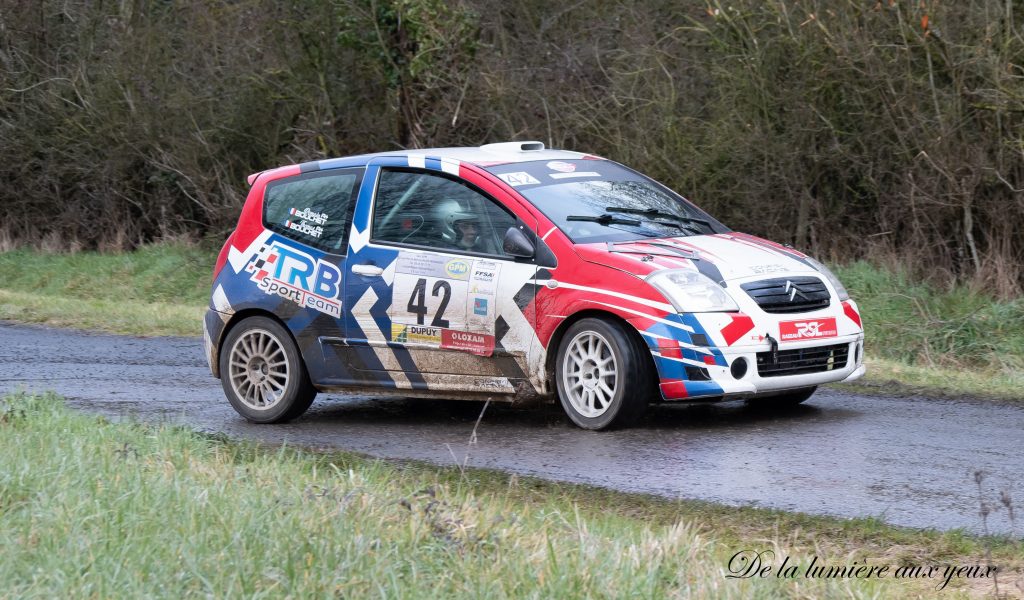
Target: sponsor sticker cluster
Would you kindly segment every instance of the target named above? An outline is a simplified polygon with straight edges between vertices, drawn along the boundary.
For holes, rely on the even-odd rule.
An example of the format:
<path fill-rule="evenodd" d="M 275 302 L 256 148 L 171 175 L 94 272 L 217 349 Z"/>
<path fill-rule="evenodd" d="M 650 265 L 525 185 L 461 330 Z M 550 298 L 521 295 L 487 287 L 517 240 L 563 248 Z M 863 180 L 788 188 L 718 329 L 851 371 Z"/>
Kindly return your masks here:
<path fill-rule="evenodd" d="M 484 356 L 492 354 L 495 346 L 496 297 L 500 263 L 488 260 L 446 256 L 428 252 L 402 251 L 396 261 L 393 298 L 389 313 L 392 323 L 391 339 L 396 342 L 411 344 L 422 344 L 447 349 L 460 350 Z"/>
<path fill-rule="evenodd" d="M 470 304 L 467 316 L 468 330 L 487 333 L 493 332 L 496 319 L 496 296 L 498 279 L 501 264 L 495 261 L 483 260 L 474 260 L 469 279 Z"/>

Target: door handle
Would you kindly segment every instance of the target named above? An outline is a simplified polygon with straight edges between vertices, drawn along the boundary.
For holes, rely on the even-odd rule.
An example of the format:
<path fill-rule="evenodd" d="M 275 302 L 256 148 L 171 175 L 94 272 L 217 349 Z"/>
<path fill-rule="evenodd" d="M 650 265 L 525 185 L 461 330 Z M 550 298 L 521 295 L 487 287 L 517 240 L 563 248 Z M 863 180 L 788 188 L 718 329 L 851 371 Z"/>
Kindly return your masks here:
<path fill-rule="evenodd" d="M 379 276 L 383 273 L 384 269 L 376 265 L 370 264 L 357 264 L 352 266 L 351 271 L 356 274 L 366 276 Z"/>

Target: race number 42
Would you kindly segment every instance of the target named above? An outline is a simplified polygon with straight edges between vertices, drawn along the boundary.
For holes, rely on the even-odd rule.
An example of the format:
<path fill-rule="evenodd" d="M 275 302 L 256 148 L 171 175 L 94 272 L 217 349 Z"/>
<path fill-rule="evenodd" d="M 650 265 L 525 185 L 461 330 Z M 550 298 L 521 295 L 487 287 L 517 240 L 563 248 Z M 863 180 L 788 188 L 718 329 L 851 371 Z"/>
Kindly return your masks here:
<path fill-rule="evenodd" d="M 450 282 L 443 280 L 436 280 L 431 287 L 430 296 L 441 298 L 430 324 L 433 327 L 450 328 L 449 322 L 444 315 L 451 299 L 452 291 Z M 429 309 L 426 301 L 427 291 L 427 278 L 419 278 L 412 290 L 407 306 L 408 313 L 416 315 L 416 325 L 424 325 Z"/>

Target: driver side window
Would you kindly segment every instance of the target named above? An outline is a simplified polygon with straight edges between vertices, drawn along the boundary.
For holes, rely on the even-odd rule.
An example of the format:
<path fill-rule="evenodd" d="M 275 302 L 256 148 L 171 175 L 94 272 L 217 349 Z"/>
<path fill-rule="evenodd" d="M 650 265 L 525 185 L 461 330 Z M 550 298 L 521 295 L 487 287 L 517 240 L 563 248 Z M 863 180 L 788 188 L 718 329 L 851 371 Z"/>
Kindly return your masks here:
<path fill-rule="evenodd" d="M 503 256 L 502 241 L 507 229 L 515 225 L 515 217 L 490 199 L 465 184 L 437 175 L 425 172 L 401 170 L 383 170 L 379 179 L 374 206 L 372 237 L 374 241 L 422 246 L 450 252 L 482 254 Z"/>

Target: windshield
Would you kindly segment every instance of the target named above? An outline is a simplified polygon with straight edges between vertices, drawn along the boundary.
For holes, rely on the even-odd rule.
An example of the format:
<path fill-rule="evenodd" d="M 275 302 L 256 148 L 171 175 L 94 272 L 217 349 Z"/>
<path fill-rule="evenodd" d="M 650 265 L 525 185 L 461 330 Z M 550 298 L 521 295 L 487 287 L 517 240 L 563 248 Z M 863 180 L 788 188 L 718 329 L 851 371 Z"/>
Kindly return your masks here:
<path fill-rule="evenodd" d="M 486 169 L 513 187 L 548 217 L 575 243 L 627 241 L 646 238 L 672 237 L 729 232 L 727 228 L 682 197 L 653 180 L 614 162 L 605 160 L 561 160 L 503 164 Z"/>

